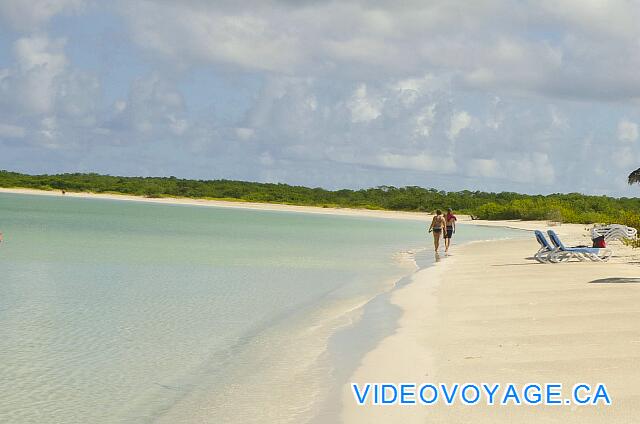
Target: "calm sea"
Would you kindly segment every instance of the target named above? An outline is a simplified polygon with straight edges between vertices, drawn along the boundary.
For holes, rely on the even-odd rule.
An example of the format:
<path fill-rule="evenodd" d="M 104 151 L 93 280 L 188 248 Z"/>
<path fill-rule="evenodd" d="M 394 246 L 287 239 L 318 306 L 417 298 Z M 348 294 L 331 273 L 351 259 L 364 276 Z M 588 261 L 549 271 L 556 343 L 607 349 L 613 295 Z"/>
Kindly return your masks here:
<path fill-rule="evenodd" d="M 189 206 L 164 205 L 105 200 L 0 194 L 0 230 L 6 239 L 0 246 L 0 422 L 15 423 L 252 423 L 318 421 L 332 394 L 362 353 L 393 328 L 397 312 L 385 307 L 384 297 L 400 280 L 420 266 L 427 266 L 433 259 L 423 222 Z M 455 242 L 513 236 L 515 231 L 461 226 Z M 367 325 L 368 315 L 377 317 L 377 324 Z"/>

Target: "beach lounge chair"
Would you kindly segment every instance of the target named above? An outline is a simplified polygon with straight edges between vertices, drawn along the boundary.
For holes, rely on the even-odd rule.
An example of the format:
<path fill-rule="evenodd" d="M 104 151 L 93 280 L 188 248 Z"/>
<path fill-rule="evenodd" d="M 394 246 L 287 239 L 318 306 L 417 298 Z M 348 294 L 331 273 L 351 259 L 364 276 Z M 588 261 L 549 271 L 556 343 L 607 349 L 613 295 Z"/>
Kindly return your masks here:
<path fill-rule="evenodd" d="M 535 230 L 534 233 L 537 240 L 540 246 L 540 248 L 533 256 L 535 260 L 541 263 L 550 263 L 550 255 L 554 252 L 555 248 L 550 244 L 544 235 L 541 230 Z"/>
<path fill-rule="evenodd" d="M 607 241 L 617 239 L 619 240 L 624 239 L 637 239 L 637 229 L 618 224 L 610 224 L 610 225 L 598 227 L 594 227 L 591 231 L 591 235 L 592 239 L 599 237 L 603 237 Z"/>
<path fill-rule="evenodd" d="M 556 263 L 566 259 L 567 260 L 575 258 L 581 261 L 590 260 L 599 262 L 606 261 L 611 257 L 612 253 L 611 249 L 605 248 L 577 247 L 566 247 L 562 242 L 554 230 L 548 230 L 547 232 L 551 241 L 555 248 L 553 252 L 549 256 L 550 262 Z"/>

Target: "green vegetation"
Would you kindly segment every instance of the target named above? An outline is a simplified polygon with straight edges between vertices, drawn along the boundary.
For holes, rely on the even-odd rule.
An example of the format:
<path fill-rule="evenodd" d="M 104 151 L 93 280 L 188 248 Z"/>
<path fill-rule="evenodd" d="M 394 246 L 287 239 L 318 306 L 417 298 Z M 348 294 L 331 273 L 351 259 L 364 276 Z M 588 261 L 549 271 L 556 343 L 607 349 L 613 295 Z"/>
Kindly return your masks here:
<path fill-rule="evenodd" d="M 28 175 L 0 170 L 0 187 L 16 187 L 49 190 L 64 190 L 72 192 L 116 193 L 152 197 L 177 197 L 219 199 L 237 201 L 275 203 L 327 207 L 336 207 L 429 212 L 450 207 L 459 213 L 471 214 L 484 219 L 512 219 L 545 220 L 575 223 L 620 223 L 640 229 L 640 198 L 614 198 L 603 196 L 590 196 L 579 194 L 526 195 L 508 192 L 492 193 L 473 191 L 448 192 L 412 186 L 399 188 L 385 186 L 359 190 L 341 190 L 331 191 L 320 188 L 224 180 L 189 180 L 172 177 L 124 177 L 89 174 Z"/>

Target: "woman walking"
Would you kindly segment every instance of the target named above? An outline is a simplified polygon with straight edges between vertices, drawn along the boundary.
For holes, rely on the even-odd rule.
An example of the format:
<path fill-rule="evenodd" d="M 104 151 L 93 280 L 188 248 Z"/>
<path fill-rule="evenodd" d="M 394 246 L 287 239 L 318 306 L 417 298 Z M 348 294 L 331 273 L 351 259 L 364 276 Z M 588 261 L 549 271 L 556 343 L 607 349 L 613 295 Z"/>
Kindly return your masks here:
<path fill-rule="evenodd" d="M 440 238 L 444 228 L 446 227 L 446 221 L 440 210 L 436 210 L 436 216 L 433 217 L 432 222 L 429 228 L 429 232 L 433 232 L 434 243 L 435 251 L 437 252 L 439 248 Z"/>
<path fill-rule="evenodd" d="M 447 253 L 450 246 L 452 235 L 455 233 L 457 217 L 452 213 L 452 209 L 448 208 L 447 214 L 445 219 L 446 223 L 446 230 L 444 235 L 445 249 L 445 253 Z"/>

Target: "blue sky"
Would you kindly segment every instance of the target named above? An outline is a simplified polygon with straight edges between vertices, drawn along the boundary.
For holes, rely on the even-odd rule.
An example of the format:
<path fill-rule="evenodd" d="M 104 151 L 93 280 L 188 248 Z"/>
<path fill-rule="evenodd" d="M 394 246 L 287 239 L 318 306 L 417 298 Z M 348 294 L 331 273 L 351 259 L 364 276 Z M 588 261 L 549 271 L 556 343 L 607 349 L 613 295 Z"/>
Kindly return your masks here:
<path fill-rule="evenodd" d="M 334 188 L 385 185 L 417 185 L 447 190 L 506 190 L 532 193 L 573 192 L 635 196 L 640 187 L 626 187 L 626 175 L 640 165 L 638 100 L 640 96 L 639 3 L 635 1 L 566 0 L 562 2 L 501 0 L 396 2 L 249 0 L 244 2 L 191 0 L 175 2 L 164 0 L 98 2 L 87 0 L 0 0 L 0 168 L 32 173 L 93 172 L 126 175 L 164 175 L 208 179 L 225 178 L 289 183 Z"/>

